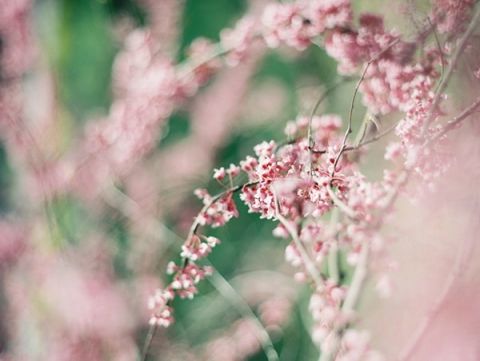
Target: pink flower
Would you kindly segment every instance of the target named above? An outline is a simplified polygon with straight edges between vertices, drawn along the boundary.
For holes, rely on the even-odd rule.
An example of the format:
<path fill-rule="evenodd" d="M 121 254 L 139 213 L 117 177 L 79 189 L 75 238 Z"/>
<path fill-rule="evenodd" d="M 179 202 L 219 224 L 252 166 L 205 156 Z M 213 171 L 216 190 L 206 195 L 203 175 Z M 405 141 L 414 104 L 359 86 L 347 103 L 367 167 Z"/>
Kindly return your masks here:
<path fill-rule="evenodd" d="M 172 308 L 168 306 L 168 302 L 173 299 L 174 295 L 171 290 L 165 290 L 157 289 L 153 295 L 149 298 L 148 303 L 148 307 L 151 312 L 151 316 L 149 322 L 152 325 L 157 325 L 163 327 L 169 327 L 174 321 Z"/>
<path fill-rule="evenodd" d="M 222 167 L 218 169 L 214 169 L 214 171 L 213 178 L 219 181 L 223 180 L 225 178 L 226 172 L 224 168 Z"/>
<path fill-rule="evenodd" d="M 234 29 L 227 29 L 222 31 L 220 35 L 222 47 L 227 51 L 225 58 L 226 61 L 229 66 L 236 66 L 245 59 L 253 42 L 255 33 L 255 21 L 251 18 L 245 17 L 236 24 Z"/>
<path fill-rule="evenodd" d="M 273 3 L 266 6 L 261 19 L 263 27 L 263 36 L 266 43 L 269 47 L 275 48 L 284 43 L 299 50 L 305 49 L 310 43 L 311 35 L 309 30 L 310 26 L 302 15 L 300 6 L 296 4 L 281 4 Z"/>

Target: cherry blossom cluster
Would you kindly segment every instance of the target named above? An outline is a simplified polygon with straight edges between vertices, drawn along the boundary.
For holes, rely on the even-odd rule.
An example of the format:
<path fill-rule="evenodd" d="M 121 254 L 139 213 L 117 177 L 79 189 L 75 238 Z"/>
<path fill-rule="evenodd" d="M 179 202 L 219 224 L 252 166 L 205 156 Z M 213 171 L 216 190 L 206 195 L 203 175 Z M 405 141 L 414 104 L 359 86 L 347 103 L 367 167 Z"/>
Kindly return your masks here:
<path fill-rule="evenodd" d="M 299 0 L 268 4 L 258 16 L 249 15 L 239 20 L 233 28 L 222 30 L 218 44 L 204 38 L 194 41 L 186 53 L 186 60 L 178 65 L 163 49 L 152 29 L 135 30 L 127 38 L 115 61 L 113 72 L 114 101 L 105 117 L 88 124 L 79 151 L 72 151 L 73 165 L 62 160 L 55 164 L 29 164 L 48 198 L 69 181 L 75 182 L 82 168 L 92 189 L 101 188 L 107 180 L 128 175 L 136 164 L 154 150 L 164 125 L 175 109 L 182 106 L 225 65 L 234 67 L 249 59 L 255 46 L 274 48 L 287 47 L 302 51 L 311 46 L 321 46 L 338 64 L 338 73 L 358 80 L 352 100 L 352 111 L 357 90 L 366 108 L 364 134 L 352 140 L 353 111 L 348 117 L 328 114 L 306 116 L 302 114 L 285 124 L 285 141 L 264 141 L 254 147 L 253 153 L 240 162 L 213 170 L 213 178 L 224 191 L 216 195 L 202 188 L 194 192 L 203 204 L 181 249 L 178 260 L 166 266 L 170 281 L 150 297 L 148 304 L 151 327 L 169 327 L 174 321 L 173 301 L 177 298 L 192 299 L 198 292 L 199 283 L 214 272 L 205 260 L 220 242 L 217 238 L 203 234 L 203 228 L 223 226 L 238 214 L 236 197 L 261 218 L 277 222 L 274 235 L 285 239 L 285 259 L 295 270 L 294 278 L 312 288 L 309 310 L 313 319 L 312 338 L 322 350 L 322 360 L 381 360 L 372 348 L 368 332 L 356 330 L 356 304 L 371 263 L 368 257 L 383 258 L 387 239 L 380 231 L 393 209 L 396 197 L 402 192 L 409 177 L 418 176 L 429 186 L 442 174 L 452 158 L 443 153 L 443 142 L 448 141 L 446 133 L 478 108 L 480 101 L 450 122 L 441 119 L 446 116 L 446 82 L 455 69 L 457 53 L 465 49 L 465 33 L 476 2 L 472 0 L 434 0 L 428 21 L 418 29 L 419 34 L 405 36 L 386 27 L 383 17 L 367 13 L 354 16 L 350 0 Z M 32 158 L 35 139 L 29 139 L 29 128 L 23 123 L 21 78 L 26 75 L 35 49 L 31 41 L 29 21 L 32 0 L 0 0 L 0 136 L 19 148 L 24 159 Z M 375 182 L 362 174 L 361 163 L 368 145 L 385 136 L 383 118 L 387 114 L 398 119 L 393 129 L 395 139 L 384 148 L 389 168 Z M 24 251 L 28 225 L 18 226 L 2 221 L 0 225 L 0 262 L 8 267 Z M 236 351 L 248 357 L 260 348 L 249 323 L 240 323 L 234 327 L 232 338 L 240 347 L 225 338 L 215 346 Z M 268 326 L 278 326 L 290 303 L 277 300 L 260 308 L 260 319 Z M 54 292 L 53 280 L 65 273 L 55 269 L 45 282 L 45 292 L 65 311 L 63 317 L 79 324 L 84 321 L 71 318 L 69 301 Z M 106 290 L 108 282 L 95 282 L 89 281 L 69 282 L 73 291 L 84 288 L 84 283 L 95 285 L 94 290 Z M 100 312 L 104 318 L 102 327 L 114 329 L 107 312 Z M 382 274 L 380 288 L 388 294 L 388 276 Z M 98 306 L 85 302 L 90 310 L 98 310 Z M 346 272 L 352 274 L 351 281 L 344 280 Z"/>
<path fill-rule="evenodd" d="M 201 225 L 209 225 L 213 227 L 219 227 L 224 225 L 231 219 L 238 216 L 238 211 L 234 201 L 232 192 L 227 192 L 227 194 L 219 199 L 215 199 L 204 189 L 196 189 L 195 194 L 204 202 L 204 209 L 197 218 L 198 223 Z M 218 170 L 216 170 L 215 173 L 218 179 Z"/>
<path fill-rule="evenodd" d="M 331 207 L 331 199 L 323 185 L 329 182 L 329 175 L 332 169 L 335 155 L 341 139 L 337 131 L 341 125 L 341 119 L 333 115 L 325 115 L 320 117 L 313 117 L 312 122 L 313 139 L 316 146 L 328 149 L 322 154 L 312 154 L 308 141 L 305 135 L 309 122 L 308 117 L 300 116 L 294 121 L 288 123 L 285 132 L 291 136 L 297 137 L 303 133 L 303 137 L 293 143 L 282 146 L 277 145 L 274 141 L 264 142 L 255 147 L 256 158 L 248 156 L 244 161 L 240 162 L 240 167 L 248 175 L 249 181 L 252 185 L 243 189 L 240 197 L 248 206 L 250 211 L 260 213 L 261 218 L 274 219 L 279 206 L 280 212 L 293 218 L 303 217 L 309 214 L 319 216 L 326 213 Z M 309 172 L 312 163 L 321 164 L 313 172 Z M 342 179 L 338 178 L 332 182 L 341 187 Z M 346 159 L 341 165 L 343 167 L 347 165 Z M 296 196 L 292 198 L 290 194 L 297 192 Z M 278 205 L 275 203 L 278 197 Z"/>
<path fill-rule="evenodd" d="M 176 296 L 183 298 L 191 299 L 198 293 L 197 284 L 207 276 L 211 275 L 212 271 L 211 267 L 198 265 L 189 259 L 193 258 L 197 259 L 198 256 L 195 254 L 186 259 L 191 261 L 186 261 L 182 266 L 178 266 L 174 262 L 170 262 L 167 268 L 167 273 L 173 275 L 172 281 L 164 290 L 157 289 L 153 295 L 149 298 L 148 307 L 151 313 L 149 324 L 165 327 L 169 327 L 174 322 L 173 314 L 173 310 L 170 304 Z"/>
<path fill-rule="evenodd" d="M 414 57 L 417 45 L 416 43 L 402 40 L 399 34 L 386 30 L 382 17 L 371 14 L 364 14 L 359 17 L 359 28 L 337 29 L 329 33 L 325 41 L 325 50 L 339 63 L 338 70 L 340 74 L 351 74 L 357 72 L 359 67 L 367 63 L 365 71 L 365 78 L 360 87 L 365 105 L 374 113 L 386 114 L 398 109 L 404 111 L 410 106 L 410 99 L 413 92 L 417 90 L 420 86 L 425 87 L 433 83 L 431 79 L 438 76 L 435 66 L 439 64 L 440 56 L 435 48 L 430 49 L 421 62 L 415 62 Z"/>
<path fill-rule="evenodd" d="M 196 262 L 206 257 L 216 245 L 220 244 L 220 240 L 215 237 L 203 237 L 203 240 L 194 233 L 188 242 L 182 246 L 181 256 L 184 263 L 180 266 L 173 262 L 170 262 L 167 267 L 167 273 L 173 276 L 171 283 L 163 290 L 157 289 L 155 293 L 150 297 L 148 306 L 151 312 L 150 324 L 164 327 L 168 327 L 173 321 L 173 310 L 170 304 L 176 296 L 183 298 L 193 298 L 198 291 L 197 284 L 207 276 L 211 275 L 212 271 L 211 267 L 198 265 Z"/>

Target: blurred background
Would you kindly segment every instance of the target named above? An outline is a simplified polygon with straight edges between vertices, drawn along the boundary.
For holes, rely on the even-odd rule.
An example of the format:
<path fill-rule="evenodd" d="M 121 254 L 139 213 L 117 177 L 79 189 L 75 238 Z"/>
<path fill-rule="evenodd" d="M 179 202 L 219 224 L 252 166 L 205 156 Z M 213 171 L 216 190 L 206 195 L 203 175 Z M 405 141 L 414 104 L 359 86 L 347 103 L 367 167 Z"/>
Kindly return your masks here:
<path fill-rule="evenodd" d="M 201 36 L 216 42 L 222 29 L 232 26 L 244 13 L 256 14 L 266 3 L 261 0 L 36 0 L 0 0 L 2 54 L 14 54 L 5 67 L 13 77 L 2 76 L 0 136 L 0 360 L 138 360 L 148 328 L 147 298 L 155 288 L 163 286 L 167 261 L 177 260 L 180 246 L 202 203 L 192 195 L 195 188 L 207 188 L 213 195 L 223 189 L 211 179 L 213 168 L 236 163 L 252 152 L 253 146 L 267 139 L 284 140 L 283 126 L 299 114 L 309 114 L 318 96 L 338 81 L 335 63 L 317 46 L 304 51 L 255 49 L 246 61 L 235 69 L 225 68 L 206 84 L 195 98 L 183 101 L 164 122 L 144 155 L 113 175 L 91 156 L 99 145 L 85 140 L 98 124 L 117 115 L 118 99 L 122 99 L 122 79 L 115 79 L 115 63 L 127 37 L 137 28 L 149 27 L 159 52 L 175 63 L 185 61 L 191 41 Z M 319 353 L 310 338 L 309 289 L 292 281 L 293 270 L 283 262 L 286 242 L 272 237 L 273 222 L 261 221 L 239 203 L 240 217 L 209 233 L 223 241 L 209 259 L 216 271 L 213 277 L 200 285 L 200 293 L 193 301 L 175 301 L 176 322 L 170 329 L 158 331 L 152 345 L 149 360 L 266 361 L 266 357 L 258 340 L 257 319 L 265 326 L 282 361 L 315 360 Z M 354 84 L 346 83 L 332 93 L 319 111 L 347 115 Z M 355 7 L 383 12 L 384 1 L 355 2 Z M 381 173 L 382 162 L 365 163 L 365 172 L 374 178 Z M 387 15 L 401 30 L 410 19 L 398 20 L 391 4 Z M 372 149 L 373 158 L 383 159 L 381 147 Z M 355 114 L 360 117 L 365 110 L 358 106 Z M 417 3 L 418 17 L 424 8 Z M 20 70 L 11 66 L 25 63 Z M 75 185 L 66 187 L 67 180 Z"/>

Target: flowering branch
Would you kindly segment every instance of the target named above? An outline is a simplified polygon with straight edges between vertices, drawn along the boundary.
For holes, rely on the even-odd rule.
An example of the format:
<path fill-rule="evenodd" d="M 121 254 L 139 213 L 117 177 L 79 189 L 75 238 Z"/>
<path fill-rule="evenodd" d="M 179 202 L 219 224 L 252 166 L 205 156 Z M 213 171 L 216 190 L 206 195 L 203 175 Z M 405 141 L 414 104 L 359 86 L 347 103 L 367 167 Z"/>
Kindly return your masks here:
<path fill-rule="evenodd" d="M 232 194 L 238 191 L 243 202 L 262 218 L 280 221 L 274 234 L 293 240 L 286 250 L 286 258 L 294 266 L 303 267 L 314 285 L 310 306 L 314 323 L 312 337 L 322 350 L 320 360 L 343 360 L 350 351 L 358 359 L 369 359 L 374 353 L 367 344 L 353 345 L 347 341 L 356 334 L 352 326 L 352 314 L 360 297 L 368 271 L 370 253 L 377 252 L 373 244 L 380 237 L 379 230 L 412 175 L 427 175 L 424 152 L 478 108 L 480 99 L 442 128 L 433 131 L 430 126 L 454 69 L 479 17 L 475 14 L 466 32 L 454 34 L 462 36 L 447 69 L 443 71 L 446 61 L 442 49 L 430 50 L 417 56 L 416 48 L 420 43 L 423 47 L 432 32 L 438 48 L 440 43 L 436 29 L 441 30 L 442 17 L 437 15 L 417 37 L 418 43 L 406 42 L 396 33 L 386 30 L 381 17 L 369 14 L 361 14 L 358 27 L 354 24 L 349 0 L 340 0 L 327 6 L 324 2 L 271 4 L 262 12 L 260 29 L 246 33 L 246 21 L 239 22 L 238 57 L 242 57 L 253 39 L 259 37 L 271 48 L 283 44 L 302 50 L 314 42 L 317 36 L 325 36 L 325 51 L 339 62 L 339 72 L 349 76 L 363 68 L 352 97 L 345 132 L 340 136 L 341 119 L 334 115 L 316 115 L 319 106 L 332 90 L 344 81 L 327 90 L 317 101 L 309 117 L 300 116 L 286 125 L 286 134 L 293 139 L 284 143 L 264 142 L 254 147 L 255 157 L 249 156 L 238 165 L 216 169 L 213 177 L 222 184 L 225 178 L 231 184 L 242 170 L 248 177 L 248 183 L 230 188 L 213 198 L 205 191 L 196 192 L 205 204 L 192 223 L 181 253 L 182 265 L 170 264 L 168 272 L 174 275 L 170 285 L 154 297 L 152 322 L 166 327 L 173 321 L 170 302 L 175 296 L 191 298 L 197 291 L 196 284 L 211 273 L 210 269 L 196 265 L 196 261 L 207 256 L 219 241 L 196 233 L 202 225 L 221 226 L 238 215 Z M 403 159 L 396 172 L 387 171 L 379 182 L 370 182 L 361 174 L 356 157 L 342 157 L 345 152 L 357 150 L 386 136 L 394 130 L 399 141 L 388 144 L 385 156 L 388 160 Z M 387 114 L 395 111 L 403 112 L 405 117 L 381 133 L 375 119 L 376 133 L 366 139 L 369 115 Z M 354 105 L 358 94 L 362 94 L 367 112 L 354 143 L 347 145 L 352 129 Z M 340 246 L 354 269 L 352 281 L 349 286 L 339 284 L 338 254 Z M 327 232 L 322 218 L 331 213 L 331 220 L 340 231 Z M 324 277 L 320 271 L 322 263 L 327 256 L 328 277 Z M 435 93 L 433 88 L 439 77 L 437 68 L 440 61 L 443 75 Z M 348 216 L 337 219 L 340 212 Z"/>

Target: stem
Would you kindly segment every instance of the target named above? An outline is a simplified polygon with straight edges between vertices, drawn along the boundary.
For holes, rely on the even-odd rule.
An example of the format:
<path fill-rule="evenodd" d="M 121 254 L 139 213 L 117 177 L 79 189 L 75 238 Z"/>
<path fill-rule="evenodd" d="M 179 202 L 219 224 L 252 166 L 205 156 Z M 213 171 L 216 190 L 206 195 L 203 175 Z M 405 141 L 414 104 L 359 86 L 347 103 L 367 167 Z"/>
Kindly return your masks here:
<path fill-rule="evenodd" d="M 151 345 L 157 329 L 157 325 L 150 325 L 145 341 L 141 356 L 140 361 L 146 361 Z"/>
<path fill-rule="evenodd" d="M 286 218 L 279 214 L 277 214 L 277 217 L 287 230 L 291 236 L 299 252 L 303 262 L 308 272 L 312 278 L 317 287 L 323 284 L 323 279 L 318 271 L 313 262 L 310 258 L 303 244 L 299 238 L 297 233 L 295 229 L 293 228 L 291 224 Z"/>
<path fill-rule="evenodd" d="M 209 279 L 213 286 L 228 300 L 234 305 L 243 317 L 248 319 L 255 324 L 258 334 L 258 339 L 261 344 L 268 361 L 278 361 L 279 357 L 274 347 L 269 334 L 248 304 L 222 275 L 216 270 L 214 274 Z"/>
<path fill-rule="evenodd" d="M 355 269 L 354 275 L 345 300 L 342 306 L 341 310 L 344 315 L 350 316 L 356 305 L 360 296 L 364 283 L 368 273 L 368 259 L 370 246 L 367 242 L 362 248 L 360 255 L 359 261 Z M 341 344 L 341 335 L 348 326 L 348 324 L 335 331 L 337 333 L 338 337 L 333 346 L 331 352 L 322 352 L 318 361 L 330 361 L 335 359 Z"/>
<path fill-rule="evenodd" d="M 356 267 L 350 287 L 345 300 L 342 307 L 342 311 L 347 314 L 354 310 L 357 303 L 365 280 L 367 275 L 367 265 L 369 254 L 369 250 L 370 246 L 367 242 L 362 248 L 360 254 L 359 261 Z"/>
<path fill-rule="evenodd" d="M 308 130 L 307 135 L 308 139 L 309 155 L 309 164 L 308 171 L 311 176 L 312 172 L 312 156 L 313 150 L 315 145 L 314 144 L 312 130 L 312 122 L 315 115 L 319 107 L 322 103 L 328 96 L 332 92 L 339 87 L 339 86 L 352 80 L 352 78 L 342 78 L 336 82 L 329 88 L 323 92 L 317 101 L 312 109 L 309 119 Z"/>
<path fill-rule="evenodd" d="M 333 190 L 330 183 L 327 186 L 327 191 L 334 204 L 344 213 L 350 218 L 352 219 L 356 219 L 356 214 L 354 210 L 349 207 L 341 200 L 338 197 Z"/>
<path fill-rule="evenodd" d="M 395 124 L 390 127 L 381 133 L 379 133 L 371 138 L 363 141 L 357 145 L 347 146 L 344 148 L 344 152 L 354 151 L 359 149 L 367 145 L 375 142 L 388 135 L 389 134 L 396 128 L 397 124 Z M 328 151 L 326 150 L 313 150 L 314 155 L 315 154 L 324 154 Z"/>
<path fill-rule="evenodd" d="M 328 261 L 328 273 L 330 280 L 336 284 L 338 284 L 340 278 L 338 262 L 338 248 L 337 233 L 334 228 L 338 220 L 339 212 L 338 207 L 332 210 L 330 222 L 330 230 L 334 235 L 334 241 L 329 250 L 328 258 L 327 263 Z"/>
<path fill-rule="evenodd" d="M 277 219 L 281 222 L 291 236 L 303 262 L 307 271 L 317 287 L 321 286 L 323 283 L 323 279 L 313 262 L 310 258 L 303 244 L 299 238 L 297 231 L 290 221 L 288 220 L 280 213 L 278 205 L 278 200 L 276 195 L 274 192 L 275 201 L 276 215 Z"/>
<path fill-rule="evenodd" d="M 230 193 L 236 193 L 244 187 L 252 186 L 258 183 L 256 182 L 250 182 L 238 185 L 230 188 L 224 191 L 213 196 L 209 203 L 205 204 L 195 218 L 191 226 L 188 234 L 187 239 L 188 241 L 194 235 L 200 225 L 200 215 L 205 212 L 220 199 L 226 195 Z"/>
<path fill-rule="evenodd" d="M 475 112 L 475 111 L 480 105 L 480 97 L 478 97 L 472 104 L 465 109 L 458 115 L 445 125 L 442 130 L 427 141 L 422 147 L 424 148 L 435 142 L 445 135 L 445 134 L 454 129 L 466 118 Z"/>
<path fill-rule="evenodd" d="M 352 122 L 354 106 L 356 97 L 359 91 L 359 89 L 366 76 L 366 74 L 371 64 L 375 61 L 382 55 L 397 43 L 401 40 L 398 38 L 393 41 L 386 47 L 368 61 L 362 73 L 361 77 L 357 83 L 355 87 L 350 107 L 348 125 L 343 139 L 341 148 L 337 155 L 337 156 L 334 162 L 331 176 L 333 177 L 336 171 L 337 165 L 346 147 L 346 143 L 349 136 L 352 132 Z"/>

